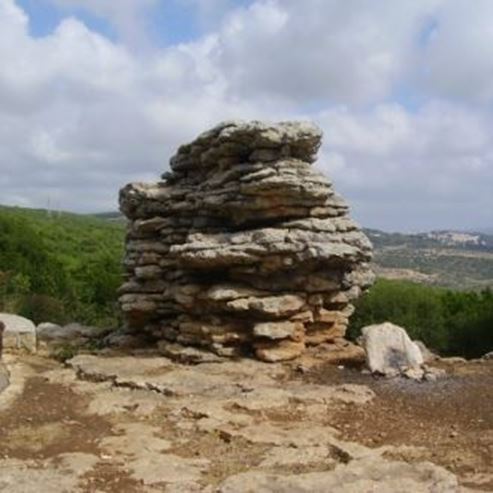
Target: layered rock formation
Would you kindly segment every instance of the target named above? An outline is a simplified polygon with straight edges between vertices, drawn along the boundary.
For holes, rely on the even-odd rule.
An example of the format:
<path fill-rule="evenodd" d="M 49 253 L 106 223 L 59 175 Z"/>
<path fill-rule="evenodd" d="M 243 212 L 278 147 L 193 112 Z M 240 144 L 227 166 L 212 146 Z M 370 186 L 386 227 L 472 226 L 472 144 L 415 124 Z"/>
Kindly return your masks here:
<path fill-rule="evenodd" d="M 343 337 L 353 308 L 351 302 L 374 281 L 368 266 L 371 255 L 371 243 L 349 217 L 347 204 L 333 190 L 330 182 L 312 168 L 321 140 L 321 131 L 313 124 L 290 122 L 275 124 L 228 122 L 202 134 L 192 143 L 182 146 L 171 160 L 171 172 L 164 174 L 161 182 L 149 184 L 138 183 L 127 185 L 120 193 L 120 209 L 129 219 L 125 261 L 126 281 L 120 289 L 120 304 L 128 327 L 148 334 L 156 340 L 208 348 L 220 355 L 231 356 L 249 352 L 266 361 L 290 359 L 300 355 L 307 345 L 334 344 Z"/>

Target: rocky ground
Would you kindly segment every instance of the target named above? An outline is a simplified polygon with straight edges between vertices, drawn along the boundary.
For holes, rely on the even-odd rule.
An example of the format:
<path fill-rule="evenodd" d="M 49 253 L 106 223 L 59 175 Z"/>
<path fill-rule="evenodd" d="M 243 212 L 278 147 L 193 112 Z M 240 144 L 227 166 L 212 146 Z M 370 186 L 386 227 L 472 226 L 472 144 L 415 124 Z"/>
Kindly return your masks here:
<path fill-rule="evenodd" d="M 376 379 L 355 369 L 313 364 L 308 357 L 299 365 L 267 364 L 250 360 L 204 363 L 190 367 L 142 351 L 136 355 L 79 355 L 64 365 L 40 356 L 5 356 L 12 384 L 0 395 L 0 491 L 13 492 L 236 492 L 418 492 L 493 491 L 493 362 L 442 361 L 436 364 L 447 370 L 447 376 L 436 381 L 419 383 L 403 379 Z"/>

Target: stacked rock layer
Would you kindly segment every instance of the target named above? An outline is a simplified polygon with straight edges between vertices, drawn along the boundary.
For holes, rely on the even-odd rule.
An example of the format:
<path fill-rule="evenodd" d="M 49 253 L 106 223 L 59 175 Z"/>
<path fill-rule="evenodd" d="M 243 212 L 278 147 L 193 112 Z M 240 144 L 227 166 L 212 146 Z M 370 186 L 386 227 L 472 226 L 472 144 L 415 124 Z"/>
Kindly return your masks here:
<path fill-rule="evenodd" d="M 347 204 L 333 191 L 330 181 L 312 168 L 321 140 L 321 131 L 311 123 L 287 122 L 272 125 L 259 122 L 226 122 L 204 133 L 191 143 L 180 147 L 170 163 L 171 169 L 159 183 L 128 185 L 120 191 L 120 208 L 129 219 L 125 259 L 126 281 L 120 289 L 120 305 L 129 328 L 144 331 L 156 340 L 207 348 L 220 355 L 229 356 L 249 353 L 268 361 L 290 359 L 300 355 L 307 345 L 327 344 L 328 349 L 344 336 L 353 309 L 351 302 L 374 281 L 368 263 L 371 258 L 371 244 L 355 223 L 349 218 Z"/>

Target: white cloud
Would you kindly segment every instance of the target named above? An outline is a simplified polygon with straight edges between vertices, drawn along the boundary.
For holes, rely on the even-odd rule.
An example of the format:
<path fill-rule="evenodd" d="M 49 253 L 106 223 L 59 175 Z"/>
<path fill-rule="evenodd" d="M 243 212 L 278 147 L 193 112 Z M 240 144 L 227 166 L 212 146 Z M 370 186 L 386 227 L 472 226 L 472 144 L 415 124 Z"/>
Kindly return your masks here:
<path fill-rule="evenodd" d="M 249 7 L 235 11 L 225 21 L 220 36 L 220 45 L 217 55 L 221 70 L 227 75 L 232 92 L 249 97 L 264 96 L 304 104 L 312 102 L 332 102 L 365 103 L 384 99 L 397 81 L 407 71 L 412 59 L 414 44 L 432 7 L 437 2 L 420 0 L 382 0 L 375 2 L 364 0 L 309 0 L 301 2 L 297 0 L 261 0 Z"/>
<path fill-rule="evenodd" d="M 53 4 L 66 9 L 82 9 L 98 17 L 106 19 L 117 31 L 122 40 L 134 47 L 140 47 L 147 44 L 148 41 L 146 33 L 146 15 L 152 7 L 156 6 L 159 0 L 50 0 Z"/>
<path fill-rule="evenodd" d="M 434 25 L 428 37 L 424 52 L 421 77 L 425 87 L 441 97 L 448 97 L 480 103 L 493 103 L 493 2 L 489 0 L 453 0 L 444 3 L 440 9 L 436 12 Z"/>
<path fill-rule="evenodd" d="M 0 25 L 7 27 L 0 32 L 0 155 L 2 203 L 18 203 L 23 196 L 22 204 L 45 206 L 48 197 L 55 197 L 60 207 L 82 210 L 115 209 L 118 188 L 131 180 L 154 179 L 167 168 L 167 160 L 179 144 L 221 119 L 234 117 L 238 112 L 247 117 L 254 114 L 248 103 L 231 101 L 223 97 L 221 80 L 213 72 L 206 58 L 212 40 L 170 48 L 151 57 L 142 58 L 88 28 L 74 18 L 65 19 L 51 35 L 38 40 L 29 35 L 25 14 L 10 0 L 0 0 Z"/>
<path fill-rule="evenodd" d="M 468 39 L 471 24 L 452 21 L 466 13 L 461 10 L 462 0 L 441 1 L 306 0 L 258 0 L 249 7 L 232 8 L 232 2 L 217 3 L 215 12 L 230 7 L 216 29 L 196 41 L 140 53 L 130 41 L 111 41 L 74 18 L 66 18 L 49 36 L 34 39 L 29 33 L 27 15 L 11 0 L 0 0 L 0 179 L 1 202 L 45 207 L 48 199 L 63 208 L 87 211 L 115 209 L 118 188 L 129 181 L 155 178 L 168 167 L 166 161 L 177 146 L 219 120 L 234 118 L 314 118 L 326 133 L 319 166 L 333 177 L 338 188 L 349 198 L 361 223 L 393 229 L 425 229 L 431 227 L 491 226 L 493 170 L 493 110 L 470 102 L 488 101 L 491 56 L 469 57 L 470 84 L 460 83 L 461 71 L 442 55 L 455 29 L 458 39 Z M 67 6 L 82 5 L 115 20 L 139 8 L 136 1 L 52 0 Z M 421 92 L 417 107 L 395 97 L 402 87 L 413 89 L 418 78 Z M 478 29 L 480 40 L 485 41 L 487 29 Z M 472 46 L 459 53 L 465 58 Z M 423 80 L 424 66 L 430 76 Z M 426 27 L 436 25 L 436 33 Z"/>
<path fill-rule="evenodd" d="M 474 227 L 491 223 L 491 188 L 493 181 L 493 135 L 490 130 L 493 124 L 493 116 L 486 112 L 451 103 L 429 102 L 417 112 L 410 112 L 398 104 L 381 104 L 368 111 L 351 112 L 344 108 L 335 108 L 318 116 L 325 131 L 324 152 L 328 159 L 320 159 L 319 166 L 333 176 L 339 188 L 353 197 L 357 215 L 363 223 L 390 229 L 424 229 L 444 227 Z"/>

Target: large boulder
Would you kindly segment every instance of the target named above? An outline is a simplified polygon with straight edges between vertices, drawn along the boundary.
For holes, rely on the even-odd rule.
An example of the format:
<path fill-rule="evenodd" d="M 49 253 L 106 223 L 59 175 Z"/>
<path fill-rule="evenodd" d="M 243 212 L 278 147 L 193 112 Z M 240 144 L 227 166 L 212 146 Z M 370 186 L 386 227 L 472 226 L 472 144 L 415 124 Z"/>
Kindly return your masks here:
<path fill-rule="evenodd" d="M 3 349 L 7 351 L 14 351 L 25 350 L 32 353 L 36 352 L 36 346 L 37 342 L 36 337 L 36 327 L 32 321 L 23 317 L 14 314 L 0 313 L 0 321 L 4 323 L 5 327 L 3 334 Z"/>
<path fill-rule="evenodd" d="M 405 329 L 389 322 L 380 324 L 367 326 L 362 329 L 362 336 L 361 341 L 366 353 L 366 360 L 368 368 L 374 373 L 390 376 L 396 375 L 414 370 L 419 370 L 424 362 L 423 356 L 418 345 L 410 339 Z"/>

